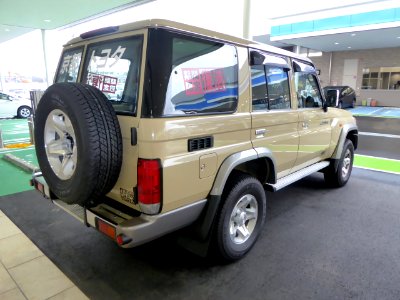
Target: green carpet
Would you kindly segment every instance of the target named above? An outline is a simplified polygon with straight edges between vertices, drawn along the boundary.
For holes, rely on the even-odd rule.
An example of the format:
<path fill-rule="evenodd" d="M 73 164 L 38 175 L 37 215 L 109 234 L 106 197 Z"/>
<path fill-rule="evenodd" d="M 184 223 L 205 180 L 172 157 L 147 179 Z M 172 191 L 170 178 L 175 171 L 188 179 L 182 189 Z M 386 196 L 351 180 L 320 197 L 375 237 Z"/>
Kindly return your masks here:
<path fill-rule="evenodd" d="M 400 162 L 399 160 L 395 160 L 376 157 L 367 156 L 363 155 L 355 155 L 354 162 L 354 166 L 364 168 L 375 170 L 400 174 Z"/>
<path fill-rule="evenodd" d="M 16 193 L 33 189 L 29 184 L 29 180 L 32 178 L 32 174 L 24 171 L 18 167 L 2 159 L 5 153 L 11 153 L 21 158 L 27 158 L 31 159 L 31 163 L 38 164 L 33 161 L 37 158 L 35 157 L 33 160 L 32 156 L 34 149 L 29 149 L 9 151 L 0 151 L 0 176 L 1 180 L 0 189 L 0 196 L 2 196 Z"/>

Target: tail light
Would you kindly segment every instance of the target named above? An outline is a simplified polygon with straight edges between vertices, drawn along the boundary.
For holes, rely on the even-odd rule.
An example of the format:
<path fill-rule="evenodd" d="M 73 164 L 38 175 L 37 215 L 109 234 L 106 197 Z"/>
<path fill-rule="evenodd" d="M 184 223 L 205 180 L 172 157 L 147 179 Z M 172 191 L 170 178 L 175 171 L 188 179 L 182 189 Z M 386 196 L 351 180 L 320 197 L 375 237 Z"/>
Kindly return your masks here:
<path fill-rule="evenodd" d="M 150 214 L 155 214 L 159 213 L 161 205 L 161 166 L 159 160 L 138 159 L 138 166 L 137 170 L 138 174 L 137 181 L 138 179 L 138 199 L 139 205 L 143 213 Z"/>

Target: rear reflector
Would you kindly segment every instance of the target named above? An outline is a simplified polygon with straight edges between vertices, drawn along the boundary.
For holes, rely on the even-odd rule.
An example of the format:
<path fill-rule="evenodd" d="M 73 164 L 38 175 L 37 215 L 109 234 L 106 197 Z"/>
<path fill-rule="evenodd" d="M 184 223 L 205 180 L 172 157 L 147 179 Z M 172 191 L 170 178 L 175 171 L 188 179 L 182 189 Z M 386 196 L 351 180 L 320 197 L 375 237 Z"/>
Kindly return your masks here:
<path fill-rule="evenodd" d="M 138 174 L 138 201 L 143 213 L 150 214 L 154 214 L 158 213 L 161 205 L 161 166 L 159 160 L 138 159 L 138 166 L 137 170 Z"/>
<path fill-rule="evenodd" d="M 96 218 L 96 226 L 98 230 L 107 236 L 114 240 L 116 240 L 116 232 L 115 227 L 101 220 Z"/>
<path fill-rule="evenodd" d="M 129 238 L 123 234 L 119 234 L 116 238 L 117 243 L 121 246 L 126 244 L 132 241 L 132 240 L 133 239 Z"/>

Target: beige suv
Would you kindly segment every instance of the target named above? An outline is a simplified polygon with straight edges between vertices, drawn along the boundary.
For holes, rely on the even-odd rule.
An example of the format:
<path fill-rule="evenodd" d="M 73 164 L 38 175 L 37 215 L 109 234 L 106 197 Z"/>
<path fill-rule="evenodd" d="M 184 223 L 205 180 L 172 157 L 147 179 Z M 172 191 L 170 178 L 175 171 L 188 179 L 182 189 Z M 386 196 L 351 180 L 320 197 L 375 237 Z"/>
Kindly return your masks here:
<path fill-rule="evenodd" d="M 347 111 L 326 107 L 315 68 L 310 60 L 280 49 L 207 30 L 164 20 L 149 20 L 121 26 L 105 28 L 85 33 L 65 45 L 57 70 L 54 84 L 48 88 L 39 103 L 35 116 L 35 132 L 36 150 L 41 172 L 34 174 L 32 184 L 48 198 L 74 215 L 88 226 L 94 227 L 114 240 L 122 247 L 134 247 L 186 226 L 184 244 L 200 254 L 215 253 L 226 260 L 236 260 L 244 256 L 253 246 L 263 227 L 266 217 L 266 190 L 276 191 L 314 172 L 321 171 L 329 185 L 339 187 L 346 184 L 350 176 L 358 135 L 355 119 Z"/>

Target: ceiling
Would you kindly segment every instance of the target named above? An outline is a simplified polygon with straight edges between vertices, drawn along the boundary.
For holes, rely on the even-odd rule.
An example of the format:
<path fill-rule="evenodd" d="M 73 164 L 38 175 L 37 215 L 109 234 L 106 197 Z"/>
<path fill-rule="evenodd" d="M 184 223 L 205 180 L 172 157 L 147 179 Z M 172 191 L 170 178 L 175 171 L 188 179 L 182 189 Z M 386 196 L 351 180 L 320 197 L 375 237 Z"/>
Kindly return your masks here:
<path fill-rule="evenodd" d="M 304 37 L 281 40 L 276 45 L 288 44 L 291 45 L 297 45 L 312 49 L 328 52 L 333 51 L 344 51 L 366 49 L 383 48 L 400 47 L 400 27 L 394 27 L 392 28 L 387 28 L 371 30 L 346 32 L 347 33 L 337 33 L 318 36 Z"/>
<path fill-rule="evenodd" d="M 44 29 L 49 30 L 80 22 L 86 19 L 95 17 L 113 12 L 136 5 L 142 4 L 153 0 L 70 0 L 66 1 L 48 0 L 0 0 L 0 43 L 4 42 L 36 29 Z"/>

